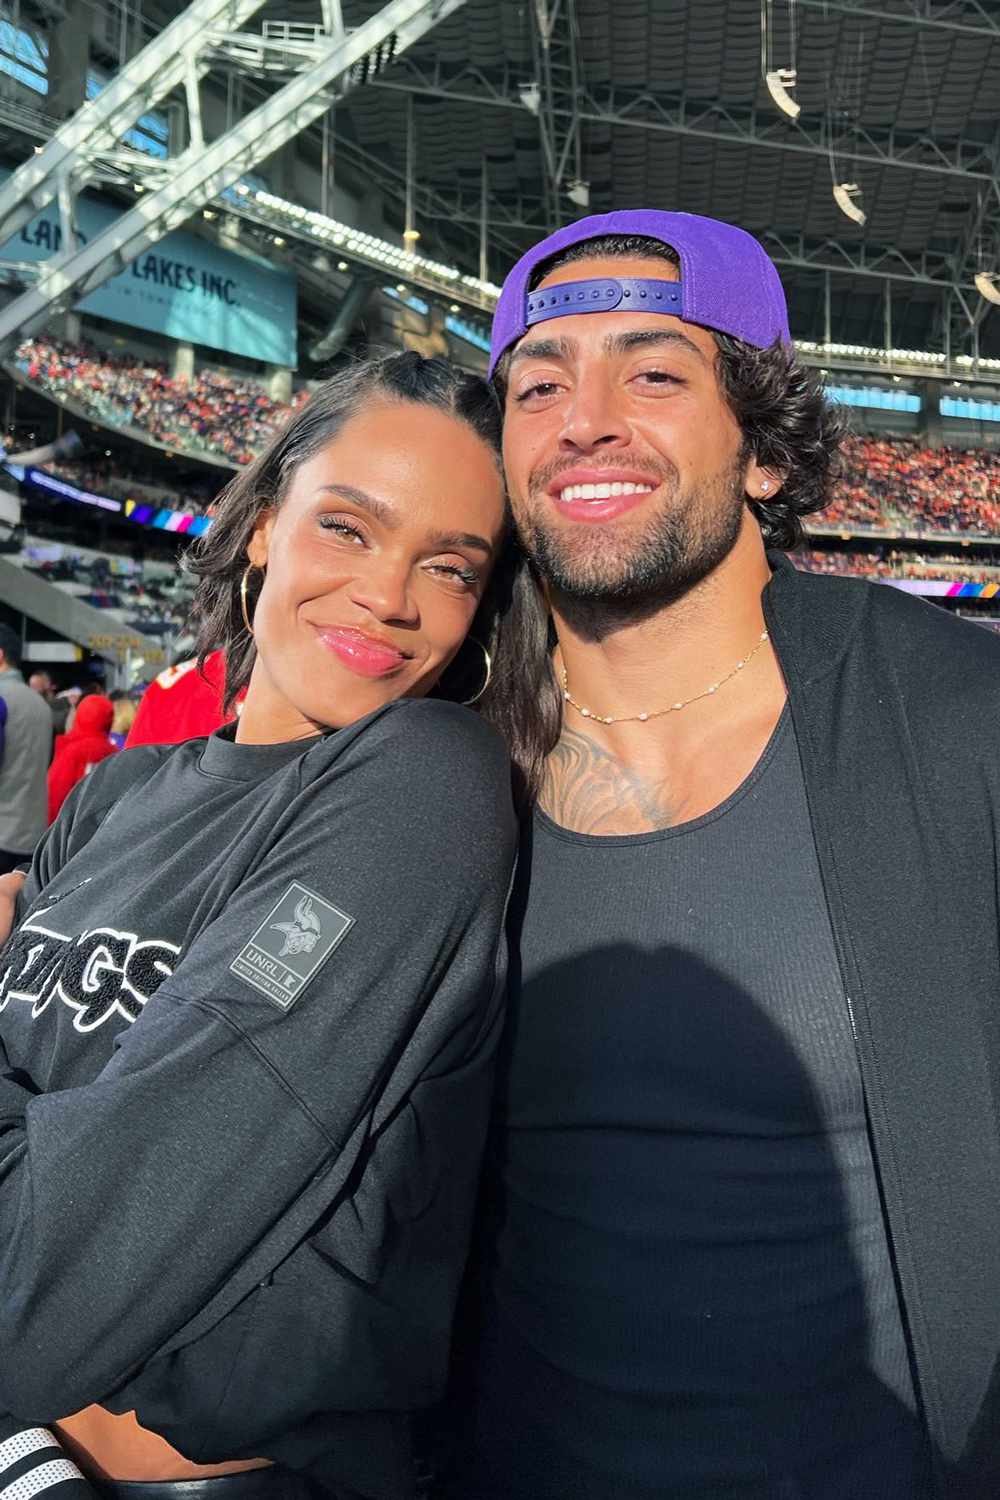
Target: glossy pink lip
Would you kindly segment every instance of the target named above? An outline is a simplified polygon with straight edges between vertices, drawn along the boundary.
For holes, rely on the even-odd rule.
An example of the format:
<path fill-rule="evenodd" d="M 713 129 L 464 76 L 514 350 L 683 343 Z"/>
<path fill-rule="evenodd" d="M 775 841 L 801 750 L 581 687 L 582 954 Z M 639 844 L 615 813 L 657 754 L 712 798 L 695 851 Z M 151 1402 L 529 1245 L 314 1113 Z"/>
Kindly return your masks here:
<path fill-rule="evenodd" d="M 333 626 L 317 627 L 318 638 L 349 669 L 361 676 L 375 678 L 387 675 L 399 669 L 408 659 L 405 654 L 387 642 L 357 629 Z"/>
<path fill-rule="evenodd" d="M 548 488 L 557 512 L 571 520 L 595 523 L 614 519 L 644 502 L 660 483 L 648 473 L 623 469 L 581 467 L 561 471 Z M 563 500 L 562 492 L 572 486 L 586 484 L 608 484 L 627 483 L 653 486 L 650 491 L 614 496 L 601 500 Z"/>

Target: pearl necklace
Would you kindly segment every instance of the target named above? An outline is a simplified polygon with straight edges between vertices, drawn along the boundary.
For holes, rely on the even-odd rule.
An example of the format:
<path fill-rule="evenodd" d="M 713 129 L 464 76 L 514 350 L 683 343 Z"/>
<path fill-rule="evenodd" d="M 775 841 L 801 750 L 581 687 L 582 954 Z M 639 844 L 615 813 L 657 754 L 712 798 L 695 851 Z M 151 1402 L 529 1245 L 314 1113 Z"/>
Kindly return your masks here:
<path fill-rule="evenodd" d="M 627 722 L 645 722 L 683 709 L 693 703 L 714 694 L 727 682 L 743 670 L 769 639 L 769 632 L 765 629 L 761 634 L 759 640 L 745 658 L 738 661 L 731 671 L 704 690 L 683 701 L 676 702 L 659 711 L 617 716 L 602 716 L 583 706 L 573 697 L 569 689 L 565 665 L 561 669 L 563 699 L 584 717 L 608 725 Z"/>

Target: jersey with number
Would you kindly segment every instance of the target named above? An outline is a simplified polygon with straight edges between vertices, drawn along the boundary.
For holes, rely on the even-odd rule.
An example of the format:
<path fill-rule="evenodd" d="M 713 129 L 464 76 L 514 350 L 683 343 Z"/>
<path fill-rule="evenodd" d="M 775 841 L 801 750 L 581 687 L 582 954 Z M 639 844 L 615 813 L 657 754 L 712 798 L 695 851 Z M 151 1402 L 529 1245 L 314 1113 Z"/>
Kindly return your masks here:
<path fill-rule="evenodd" d="M 225 659 L 221 650 L 207 656 L 203 669 L 199 669 L 196 660 L 186 661 L 164 670 L 150 685 L 144 694 L 126 740 L 126 747 L 150 744 L 172 744 L 211 734 L 233 716 L 225 714 L 223 706 Z"/>

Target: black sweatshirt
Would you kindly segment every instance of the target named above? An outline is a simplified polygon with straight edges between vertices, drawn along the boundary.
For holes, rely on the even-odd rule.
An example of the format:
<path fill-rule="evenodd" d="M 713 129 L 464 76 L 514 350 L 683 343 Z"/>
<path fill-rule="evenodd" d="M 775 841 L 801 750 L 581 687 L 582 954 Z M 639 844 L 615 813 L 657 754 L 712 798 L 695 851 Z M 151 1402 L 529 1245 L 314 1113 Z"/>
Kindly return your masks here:
<path fill-rule="evenodd" d="M 443 1382 L 455 1288 L 463 1262 L 502 1012 L 501 926 L 516 839 L 503 746 L 473 713 L 438 701 L 403 701 L 305 745 L 243 746 L 220 734 L 169 748 L 144 747 L 104 762 L 77 788 L 35 858 L 0 965 L 0 1406 L 27 1425 L 52 1421 L 94 1402 L 130 1411 L 197 1462 L 261 1455 L 307 1470 L 328 1487 L 387 1497 L 410 1493 L 407 1411 L 432 1401 Z"/>

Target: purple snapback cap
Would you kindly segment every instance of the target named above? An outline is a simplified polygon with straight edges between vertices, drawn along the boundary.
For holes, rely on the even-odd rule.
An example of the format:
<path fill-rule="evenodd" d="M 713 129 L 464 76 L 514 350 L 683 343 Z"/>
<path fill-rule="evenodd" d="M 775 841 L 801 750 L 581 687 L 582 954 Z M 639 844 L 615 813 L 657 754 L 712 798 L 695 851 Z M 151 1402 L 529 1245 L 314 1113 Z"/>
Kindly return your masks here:
<path fill-rule="evenodd" d="M 493 319 L 489 371 L 491 377 L 501 355 L 535 323 L 573 313 L 636 309 L 668 313 L 740 339 L 763 349 L 778 339 L 791 344 L 785 296 L 777 270 L 759 242 L 746 231 L 721 221 L 687 213 L 639 209 L 589 216 L 554 232 L 520 258 L 504 281 Z M 528 292 L 536 266 L 574 245 L 608 235 L 639 235 L 660 241 L 676 251 L 680 261 L 680 282 L 671 284 L 668 307 L 652 289 L 667 283 L 609 278 L 573 283 L 573 297 L 560 285 L 560 298 Z"/>

